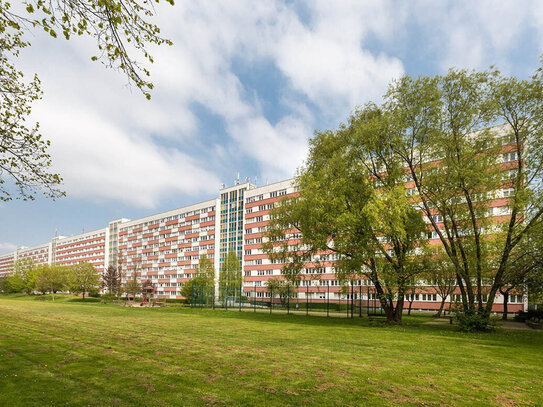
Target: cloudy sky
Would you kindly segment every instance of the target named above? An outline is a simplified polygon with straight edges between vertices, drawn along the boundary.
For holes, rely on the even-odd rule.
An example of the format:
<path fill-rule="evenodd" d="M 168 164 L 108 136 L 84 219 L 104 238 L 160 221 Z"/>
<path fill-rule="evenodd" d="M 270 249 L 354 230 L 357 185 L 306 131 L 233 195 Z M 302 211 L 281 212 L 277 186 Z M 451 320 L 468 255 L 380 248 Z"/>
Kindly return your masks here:
<path fill-rule="evenodd" d="M 175 6 L 159 5 L 156 22 L 175 45 L 152 50 L 156 61 L 150 67 L 155 88 L 149 102 L 136 89 L 128 87 L 124 76 L 89 60 L 96 52 L 93 39 L 56 40 L 36 32 L 31 36 L 32 46 L 24 51 L 18 63 L 28 77 L 38 72 L 45 96 L 34 107 L 33 118 L 41 124 L 42 134 L 50 140 L 55 170 L 62 174 L 67 197 L 55 202 L 41 198 L 34 202 L 13 201 L 0 204 L 0 254 L 23 245 L 46 243 L 54 234 L 70 235 L 103 227 L 112 219 L 124 217 L 133 219 L 215 197 L 222 182 L 231 186 L 239 171 L 241 179 L 257 177 L 259 185 L 292 177 L 306 156 L 307 140 L 317 131 L 338 126 L 355 107 L 371 100 L 379 101 L 391 80 L 405 74 L 414 76 L 444 73 L 450 66 L 483 69 L 496 64 L 502 71 L 525 78 L 540 65 L 539 57 L 543 52 L 543 2 L 455 1 L 249 1 L 177 1 Z"/>

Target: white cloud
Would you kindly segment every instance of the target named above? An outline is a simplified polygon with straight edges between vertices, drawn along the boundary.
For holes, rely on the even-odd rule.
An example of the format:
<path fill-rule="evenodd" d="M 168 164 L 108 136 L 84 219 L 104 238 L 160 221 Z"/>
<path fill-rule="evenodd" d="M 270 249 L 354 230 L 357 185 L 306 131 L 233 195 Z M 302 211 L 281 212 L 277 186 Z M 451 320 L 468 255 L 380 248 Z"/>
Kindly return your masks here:
<path fill-rule="evenodd" d="M 379 100 L 391 79 L 404 74 L 404 63 L 391 52 L 399 45 L 414 48 L 404 51 L 407 58 L 424 47 L 435 57 L 432 62 L 444 70 L 450 66 L 483 68 L 493 63 L 507 65 L 507 55 L 518 45 L 523 27 L 528 25 L 543 35 L 543 8 L 534 3 L 521 7 L 512 3 L 478 2 L 363 2 L 297 1 L 285 4 L 279 1 L 257 2 L 239 0 L 226 2 L 182 2 L 173 7 L 160 5 L 158 22 L 164 35 L 171 38 L 176 45 L 153 50 L 156 63 L 150 67 L 155 88 L 152 101 L 147 103 L 135 88 L 130 92 L 123 86 L 126 78 L 89 61 L 95 52 L 92 40 L 73 39 L 69 42 L 49 40 L 38 34 L 24 57 L 27 72 L 38 71 L 43 81 L 46 98 L 34 111 L 42 123 L 43 133 L 52 140 L 55 163 L 63 175 L 69 195 L 90 199 L 122 201 L 148 207 L 156 206 L 162 198 L 178 194 L 214 193 L 222 173 L 236 171 L 246 161 L 258 163 L 261 178 L 279 179 L 292 176 L 307 152 L 307 140 L 320 124 L 344 121 L 353 108 L 370 100 Z M 248 71 L 261 69 L 261 78 L 271 71 L 282 76 L 282 81 L 264 84 L 269 87 L 277 87 L 282 114 L 271 118 L 264 113 L 262 95 L 252 89 L 235 67 L 241 65 Z M 220 121 L 226 132 L 209 137 L 202 129 L 209 128 L 194 106 L 201 107 Z M 408 38 L 415 25 L 423 36 Z"/>
<path fill-rule="evenodd" d="M 0 242 L 0 254 L 3 254 L 14 251 L 18 248 L 17 247 L 15 244 L 7 242 Z"/>

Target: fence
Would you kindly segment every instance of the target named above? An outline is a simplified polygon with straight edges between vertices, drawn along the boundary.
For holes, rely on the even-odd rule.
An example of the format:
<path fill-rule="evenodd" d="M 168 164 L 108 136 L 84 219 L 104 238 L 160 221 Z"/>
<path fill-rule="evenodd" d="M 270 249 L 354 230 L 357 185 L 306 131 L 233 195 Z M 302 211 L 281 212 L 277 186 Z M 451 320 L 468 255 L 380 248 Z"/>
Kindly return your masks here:
<path fill-rule="evenodd" d="M 289 287 L 274 290 L 268 287 L 209 288 L 193 286 L 190 304 L 192 308 L 203 308 L 258 312 L 315 315 L 350 318 L 384 314 L 379 301 L 372 287 L 350 286 L 344 288 L 327 286 L 316 289 L 308 286 L 295 288 Z"/>

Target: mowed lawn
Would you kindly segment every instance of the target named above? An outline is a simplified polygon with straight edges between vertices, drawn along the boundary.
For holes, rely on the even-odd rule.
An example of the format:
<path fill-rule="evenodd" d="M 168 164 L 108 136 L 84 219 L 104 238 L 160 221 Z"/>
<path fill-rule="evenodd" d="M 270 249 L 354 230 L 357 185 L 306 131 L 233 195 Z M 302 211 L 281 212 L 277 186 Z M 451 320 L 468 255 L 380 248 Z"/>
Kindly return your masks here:
<path fill-rule="evenodd" d="M 226 405 L 268 406 L 305 405 L 324 406 L 328 405 L 375 406 L 400 405 L 490 406 L 543 405 L 543 332 L 501 330 L 488 334 L 462 334 L 447 326 L 422 325 L 428 318 L 409 318 L 405 327 L 387 327 L 366 318 L 352 320 L 311 316 L 274 315 L 176 308 L 145 309 L 76 302 L 65 297 L 54 303 L 29 297 L 0 296 L 0 406 L 63 405 L 101 406 Z"/>

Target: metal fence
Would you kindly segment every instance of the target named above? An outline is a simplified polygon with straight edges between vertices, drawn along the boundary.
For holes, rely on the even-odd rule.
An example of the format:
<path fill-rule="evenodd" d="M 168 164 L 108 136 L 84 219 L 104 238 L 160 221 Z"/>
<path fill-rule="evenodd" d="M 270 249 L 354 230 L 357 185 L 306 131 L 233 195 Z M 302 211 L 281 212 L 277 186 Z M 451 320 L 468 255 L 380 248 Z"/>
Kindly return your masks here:
<path fill-rule="evenodd" d="M 336 287 L 321 287 L 317 290 L 312 286 L 281 289 L 275 291 L 267 287 L 207 288 L 201 287 L 192 287 L 191 308 L 199 308 L 220 309 L 237 311 L 275 313 L 351 318 L 376 315 L 385 315 L 372 287 L 350 286 L 344 288 Z"/>

